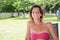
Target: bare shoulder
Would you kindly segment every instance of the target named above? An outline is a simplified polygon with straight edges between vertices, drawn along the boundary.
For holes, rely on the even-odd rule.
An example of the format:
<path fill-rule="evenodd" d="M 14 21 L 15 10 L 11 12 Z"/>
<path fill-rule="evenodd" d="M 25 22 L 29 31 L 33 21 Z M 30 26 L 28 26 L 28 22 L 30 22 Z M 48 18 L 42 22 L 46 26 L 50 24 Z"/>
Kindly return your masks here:
<path fill-rule="evenodd" d="M 45 23 L 48 25 L 52 25 L 52 23 L 50 22 Z"/>
<path fill-rule="evenodd" d="M 27 23 L 28 25 L 32 24 L 32 21 L 28 21 Z"/>
<path fill-rule="evenodd" d="M 32 21 L 28 21 L 27 23 L 27 27 L 29 27 L 29 29 L 32 23 Z"/>
<path fill-rule="evenodd" d="M 52 28 L 53 26 L 51 22 L 47 22 L 46 25 L 48 28 Z"/>

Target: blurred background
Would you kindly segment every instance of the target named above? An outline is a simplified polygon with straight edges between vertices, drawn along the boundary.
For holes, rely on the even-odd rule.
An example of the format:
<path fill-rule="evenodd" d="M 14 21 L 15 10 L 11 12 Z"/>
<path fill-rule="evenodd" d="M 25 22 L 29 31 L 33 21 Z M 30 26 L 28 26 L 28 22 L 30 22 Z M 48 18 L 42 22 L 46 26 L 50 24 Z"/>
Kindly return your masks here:
<path fill-rule="evenodd" d="M 27 21 L 29 21 L 29 15 L 30 9 L 33 5 L 37 4 L 41 6 L 44 12 L 44 21 L 47 22 L 52 22 L 53 24 L 58 23 L 58 30 L 57 28 L 59 37 L 60 35 L 60 30 L 59 32 L 60 28 L 59 25 L 60 27 L 60 0 L 0 0 L 0 40 L 25 40 L 26 30 Z"/>

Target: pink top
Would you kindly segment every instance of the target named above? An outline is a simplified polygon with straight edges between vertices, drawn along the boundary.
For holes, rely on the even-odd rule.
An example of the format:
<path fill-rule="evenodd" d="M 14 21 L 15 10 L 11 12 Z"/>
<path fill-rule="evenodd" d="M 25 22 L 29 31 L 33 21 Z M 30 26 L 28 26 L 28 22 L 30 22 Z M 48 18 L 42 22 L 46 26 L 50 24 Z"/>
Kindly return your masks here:
<path fill-rule="evenodd" d="M 49 34 L 45 32 L 43 33 L 38 34 L 33 32 L 32 32 L 30 36 L 31 38 L 31 40 L 35 40 L 39 38 L 41 38 L 45 40 L 49 40 L 50 38 Z"/>

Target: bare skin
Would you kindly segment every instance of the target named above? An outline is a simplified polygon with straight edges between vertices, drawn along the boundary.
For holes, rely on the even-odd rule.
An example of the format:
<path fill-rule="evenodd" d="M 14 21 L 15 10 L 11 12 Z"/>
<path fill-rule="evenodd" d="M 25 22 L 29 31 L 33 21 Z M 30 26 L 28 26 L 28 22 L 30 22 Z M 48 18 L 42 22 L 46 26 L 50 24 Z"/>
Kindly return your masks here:
<path fill-rule="evenodd" d="M 45 22 L 40 22 L 40 16 L 42 16 L 42 14 L 40 14 L 39 9 L 40 8 L 33 8 L 32 12 L 32 16 L 34 20 L 34 23 L 33 21 L 29 21 L 27 25 L 27 31 L 26 36 L 26 40 L 30 40 L 30 34 L 31 32 L 35 32 L 39 34 L 40 33 L 46 32 L 51 34 L 54 40 L 58 40 L 57 36 L 54 30 L 53 26 L 50 22 L 44 23 Z M 39 39 L 35 39 L 38 40 L 43 40 L 45 39 L 37 38 Z"/>

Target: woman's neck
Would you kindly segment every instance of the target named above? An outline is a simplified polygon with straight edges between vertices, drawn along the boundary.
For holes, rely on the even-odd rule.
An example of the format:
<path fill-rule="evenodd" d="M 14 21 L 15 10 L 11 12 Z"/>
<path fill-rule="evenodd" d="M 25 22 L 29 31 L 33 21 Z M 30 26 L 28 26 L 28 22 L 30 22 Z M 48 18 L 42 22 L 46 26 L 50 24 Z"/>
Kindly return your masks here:
<path fill-rule="evenodd" d="M 39 20 L 34 20 L 34 22 L 35 24 L 40 25 L 42 22 Z"/>

